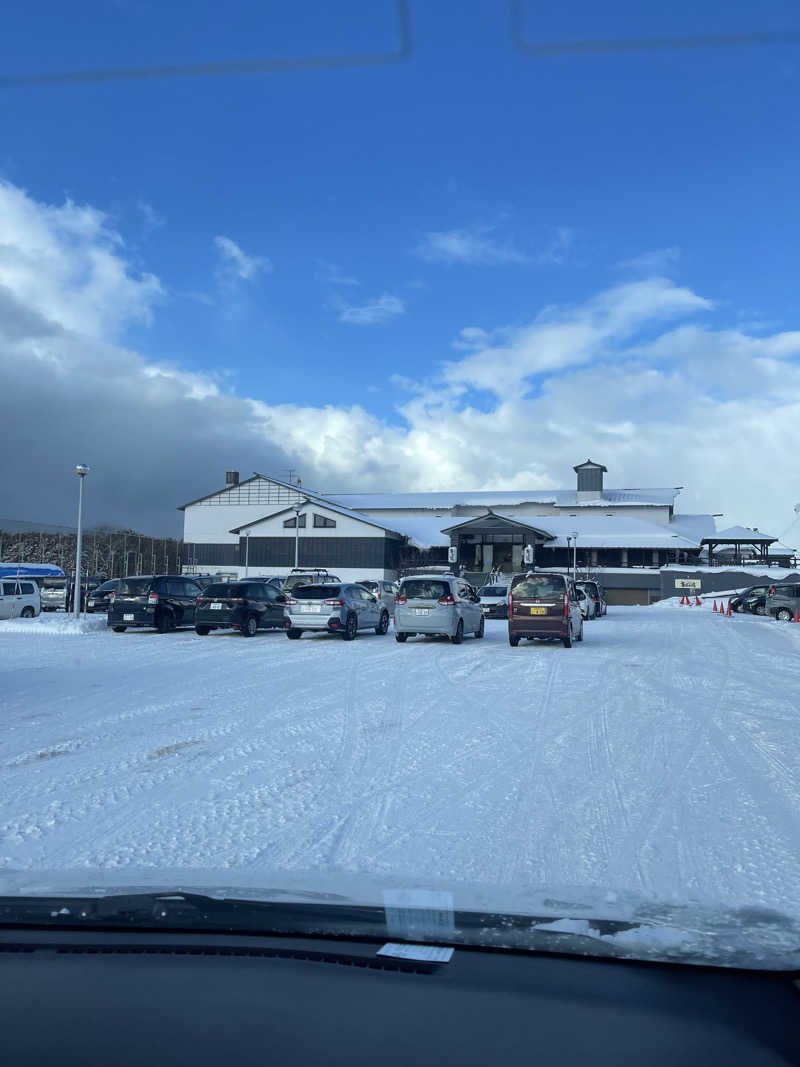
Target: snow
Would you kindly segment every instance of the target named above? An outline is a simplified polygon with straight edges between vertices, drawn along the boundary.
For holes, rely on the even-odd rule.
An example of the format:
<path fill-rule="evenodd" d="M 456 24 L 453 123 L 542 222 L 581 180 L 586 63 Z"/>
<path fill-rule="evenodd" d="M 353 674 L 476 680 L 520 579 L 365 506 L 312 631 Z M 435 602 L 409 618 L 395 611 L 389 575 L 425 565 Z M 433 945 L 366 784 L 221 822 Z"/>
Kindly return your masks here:
<path fill-rule="evenodd" d="M 505 622 L 487 620 L 485 640 L 468 639 L 460 646 L 421 638 L 400 646 L 390 636 L 361 635 L 351 644 L 320 634 L 289 643 L 280 631 L 245 639 L 235 634 L 109 632 L 100 616 L 82 621 L 83 633 L 65 615 L 0 624 L 0 668 L 3 678 L 3 731 L 0 737 L 0 884 L 29 888 L 57 884 L 269 887 L 271 892 L 327 890 L 372 893 L 374 887 L 431 886 L 452 890 L 457 908 L 467 901 L 578 920 L 630 913 L 630 898 L 721 909 L 754 908 L 800 918 L 800 626 L 740 614 L 723 620 L 708 607 L 688 609 L 663 602 L 656 607 L 610 608 L 607 617 L 585 625 L 585 641 L 568 651 L 556 643 L 509 648 Z M 614 934 L 623 949 L 657 937 L 679 943 L 667 920 L 661 932 Z"/>
<path fill-rule="evenodd" d="M 51 635 L 81 635 L 106 630 L 106 614 L 84 615 L 77 620 L 70 614 L 44 612 L 34 619 L 25 619 L 19 618 L 0 622 L 0 635 L 12 634 L 24 636 Z"/>
<path fill-rule="evenodd" d="M 505 505 L 519 505 L 527 502 L 567 507 L 602 507 L 611 503 L 631 505 L 640 504 L 647 506 L 671 506 L 680 490 L 669 488 L 643 488 L 639 489 L 604 489 L 602 498 L 578 502 L 576 489 L 542 490 L 509 490 L 503 491 L 481 490 L 437 491 L 410 493 L 357 493 L 330 491 L 318 494 L 347 508 L 361 511 L 395 509 L 448 509 L 459 506 L 483 506 L 489 508 Z"/>

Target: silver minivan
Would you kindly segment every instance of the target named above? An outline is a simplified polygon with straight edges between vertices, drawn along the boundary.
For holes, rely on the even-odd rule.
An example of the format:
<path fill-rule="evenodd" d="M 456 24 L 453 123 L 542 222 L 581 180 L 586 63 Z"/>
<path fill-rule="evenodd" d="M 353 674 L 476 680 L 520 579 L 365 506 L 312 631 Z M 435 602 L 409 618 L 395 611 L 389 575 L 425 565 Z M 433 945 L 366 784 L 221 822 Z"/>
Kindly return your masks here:
<path fill-rule="evenodd" d="M 39 588 L 36 582 L 31 579 L 21 578 L 5 578 L 0 581 L 0 619 L 33 618 L 39 615 L 41 610 L 41 601 Z"/>
<path fill-rule="evenodd" d="M 395 637 L 398 642 L 405 642 L 411 635 L 441 635 L 449 637 L 454 644 L 460 644 L 465 634 L 474 633 L 476 638 L 484 637 L 484 619 L 479 596 L 469 583 L 452 575 L 443 574 L 434 576 L 422 575 L 403 578 L 395 598 Z"/>

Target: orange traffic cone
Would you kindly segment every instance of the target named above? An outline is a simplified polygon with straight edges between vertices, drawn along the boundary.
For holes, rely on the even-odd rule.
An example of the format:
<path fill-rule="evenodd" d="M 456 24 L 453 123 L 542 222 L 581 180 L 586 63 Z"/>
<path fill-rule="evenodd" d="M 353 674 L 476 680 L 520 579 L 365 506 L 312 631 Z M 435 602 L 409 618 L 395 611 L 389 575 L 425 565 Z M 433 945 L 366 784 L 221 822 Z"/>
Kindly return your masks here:
<path fill-rule="evenodd" d="M 695 594 L 695 606 L 702 606 L 702 602 L 697 594 L 696 596 Z"/>
<path fill-rule="evenodd" d="M 727 617 L 731 617 L 732 615 L 731 606 L 729 600 L 727 607 L 727 611 L 726 613 Z"/>
<path fill-rule="evenodd" d="M 715 613 L 718 611 L 716 599 L 713 602 L 713 612 Z"/>

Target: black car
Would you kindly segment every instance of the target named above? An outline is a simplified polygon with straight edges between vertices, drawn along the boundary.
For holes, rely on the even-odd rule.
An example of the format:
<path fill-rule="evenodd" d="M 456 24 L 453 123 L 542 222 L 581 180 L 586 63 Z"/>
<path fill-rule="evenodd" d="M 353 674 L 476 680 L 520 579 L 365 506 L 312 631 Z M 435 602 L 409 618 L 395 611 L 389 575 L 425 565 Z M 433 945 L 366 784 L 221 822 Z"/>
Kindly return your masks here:
<path fill-rule="evenodd" d="M 161 633 L 167 633 L 181 626 L 194 625 L 196 600 L 203 590 L 192 579 L 179 575 L 160 575 L 156 576 L 134 576 L 120 579 L 118 587 L 112 595 L 106 623 L 116 632 L 123 632 L 128 628 L 155 628 Z"/>
<path fill-rule="evenodd" d="M 198 635 L 205 636 L 212 630 L 225 628 L 238 630 L 246 637 L 253 637 L 259 629 L 284 628 L 284 606 L 287 598 L 270 583 L 255 579 L 236 582 L 218 583 L 208 586 L 197 600 L 195 620 L 195 630 Z"/>
<path fill-rule="evenodd" d="M 747 602 L 751 600 L 755 606 L 760 597 L 765 600 L 769 589 L 769 585 L 758 585 L 746 588 L 734 596 L 730 598 L 729 603 L 732 611 L 741 613 L 753 610 Z"/>
<path fill-rule="evenodd" d="M 87 601 L 86 609 L 88 613 L 107 613 L 109 607 L 111 594 L 116 591 L 119 584 L 120 579 L 112 579 L 101 584 L 97 588 L 90 592 Z"/>

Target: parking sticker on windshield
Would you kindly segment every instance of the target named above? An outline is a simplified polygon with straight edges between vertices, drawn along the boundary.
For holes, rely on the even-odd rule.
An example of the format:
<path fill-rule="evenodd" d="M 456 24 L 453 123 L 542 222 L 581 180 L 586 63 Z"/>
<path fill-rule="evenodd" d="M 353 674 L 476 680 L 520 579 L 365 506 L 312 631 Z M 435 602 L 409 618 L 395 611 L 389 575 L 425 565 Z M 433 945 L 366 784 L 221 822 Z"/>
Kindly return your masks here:
<path fill-rule="evenodd" d="M 453 948 L 430 945 L 414 945 L 394 943 L 388 943 L 378 950 L 377 955 L 436 963 L 448 963 L 453 955 Z"/>
<path fill-rule="evenodd" d="M 384 891 L 383 895 L 387 930 L 390 936 L 412 940 L 416 938 L 430 940 L 453 935 L 455 930 L 452 892 L 417 889 L 395 889 Z"/>

